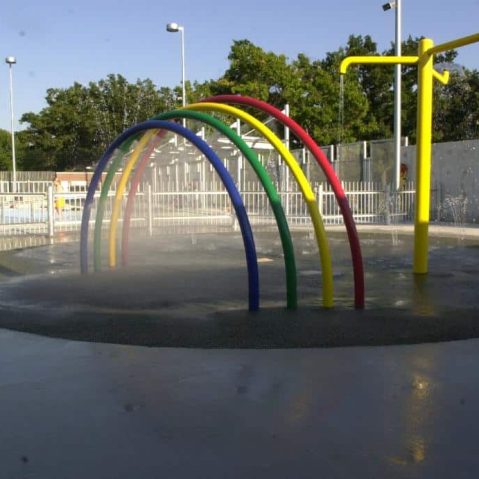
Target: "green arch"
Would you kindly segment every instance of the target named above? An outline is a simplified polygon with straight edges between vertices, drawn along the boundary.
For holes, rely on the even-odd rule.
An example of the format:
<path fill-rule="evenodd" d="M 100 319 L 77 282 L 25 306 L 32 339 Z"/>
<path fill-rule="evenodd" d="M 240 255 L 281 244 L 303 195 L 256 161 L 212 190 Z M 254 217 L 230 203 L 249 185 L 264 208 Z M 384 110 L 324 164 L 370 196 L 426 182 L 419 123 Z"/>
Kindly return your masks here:
<path fill-rule="evenodd" d="M 275 217 L 281 240 L 284 258 L 286 274 L 287 306 L 289 310 L 297 308 L 297 275 L 293 244 L 285 213 L 282 206 L 280 197 L 271 179 L 255 153 L 234 131 L 221 121 L 207 114 L 189 110 L 175 110 L 154 116 L 152 119 L 165 120 L 169 120 L 177 118 L 186 118 L 199 121 L 210 125 L 231 140 L 238 148 L 253 168 L 261 183 L 270 202 L 273 213 Z M 148 159 L 143 158 L 137 168 L 137 173 L 141 175 L 144 165 Z M 128 228 L 128 220 L 124 222 L 124 228 Z M 131 189 L 129 195 L 135 193 Z"/>
<path fill-rule="evenodd" d="M 188 105 L 187 109 L 198 111 L 211 111 L 228 114 L 241 119 L 263 135 L 283 158 L 291 172 L 301 191 L 310 215 L 314 230 L 316 241 L 318 246 L 323 275 L 322 276 L 323 306 L 328 308 L 333 307 L 333 275 L 331 258 L 329 245 L 321 214 L 319 210 L 315 195 L 308 180 L 301 169 L 297 161 L 291 153 L 283 144 L 279 138 L 265 125 L 256 118 L 243 110 L 225 104 L 219 103 L 202 102 Z"/>

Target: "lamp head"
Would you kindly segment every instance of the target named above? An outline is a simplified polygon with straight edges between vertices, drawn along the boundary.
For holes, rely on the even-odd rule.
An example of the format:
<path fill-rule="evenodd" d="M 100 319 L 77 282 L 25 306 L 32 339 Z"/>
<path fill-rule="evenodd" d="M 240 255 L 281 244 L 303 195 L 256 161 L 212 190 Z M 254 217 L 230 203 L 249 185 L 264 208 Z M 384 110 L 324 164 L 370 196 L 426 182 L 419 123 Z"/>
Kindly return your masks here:
<path fill-rule="evenodd" d="M 382 5 L 383 10 L 386 11 L 396 7 L 396 2 L 394 1 L 390 2 L 389 2 Z"/>
<path fill-rule="evenodd" d="M 177 32 L 179 31 L 181 27 L 176 23 L 175 22 L 171 22 L 166 25 L 166 30 L 169 32 Z"/>
<path fill-rule="evenodd" d="M 13 56 L 9 56 L 5 58 L 5 62 L 10 65 L 17 63 L 16 62 L 16 58 Z"/>

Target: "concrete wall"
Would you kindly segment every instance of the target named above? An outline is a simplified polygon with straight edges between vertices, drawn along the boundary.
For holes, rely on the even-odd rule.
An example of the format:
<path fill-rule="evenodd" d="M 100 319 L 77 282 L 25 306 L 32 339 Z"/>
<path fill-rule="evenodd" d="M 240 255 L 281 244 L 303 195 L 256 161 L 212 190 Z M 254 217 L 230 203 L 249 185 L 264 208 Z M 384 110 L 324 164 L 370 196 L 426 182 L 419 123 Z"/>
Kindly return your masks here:
<path fill-rule="evenodd" d="M 470 141 L 450 142 L 433 144 L 432 155 L 431 200 L 431 220 L 452 221 L 460 223 L 479 223 L 479 140 L 468 140 Z M 416 146 L 410 146 L 402 148 L 402 162 L 408 166 L 408 178 L 415 181 Z"/>

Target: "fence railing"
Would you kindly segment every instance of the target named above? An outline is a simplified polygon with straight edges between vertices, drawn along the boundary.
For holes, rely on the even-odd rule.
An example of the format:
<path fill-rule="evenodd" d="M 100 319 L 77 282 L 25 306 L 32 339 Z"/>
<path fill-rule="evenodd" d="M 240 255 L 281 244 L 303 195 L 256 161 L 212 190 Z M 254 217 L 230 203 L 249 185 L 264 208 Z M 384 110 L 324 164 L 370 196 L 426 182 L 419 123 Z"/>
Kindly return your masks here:
<path fill-rule="evenodd" d="M 46 193 L 51 182 L 47 180 L 17 180 L 15 183 L 15 193 Z M 0 181 L 0 194 L 5 194 L 13 191 L 12 182 L 8 181 Z"/>
<path fill-rule="evenodd" d="M 151 234 L 155 227 L 162 232 L 172 231 L 166 226 L 185 225 L 196 226 L 201 225 L 221 228 L 237 226 L 233 209 L 226 190 L 212 191 L 169 191 L 153 192 L 151 186 L 147 185 L 137 193 L 134 209 L 131 218 L 131 225 L 149 229 Z M 25 235 L 44 235 L 51 236 L 60 231 L 76 231 L 80 229 L 85 193 L 53 193 L 51 185 L 46 193 L 0 193 L 0 236 Z M 372 223 L 381 224 L 406 222 L 412 220 L 414 196 L 415 192 L 412 183 L 397 193 L 380 189 L 377 184 L 357 182 L 343 185 L 351 207 L 354 219 L 358 223 Z M 247 189 L 241 193 L 251 224 L 264 226 L 275 225 L 274 217 L 266 194 L 255 185 L 244 185 Z M 309 226 L 311 223 L 307 207 L 300 191 L 280 191 L 281 201 L 289 223 L 291 227 Z M 333 192 L 328 185 L 321 183 L 314 186 L 319 209 L 326 225 L 343 224 L 343 219 Z M 107 197 L 104 214 L 104 225 L 108 226 L 115 195 L 114 191 Z M 96 194 L 92 210 L 92 224 L 95 219 L 95 215 L 99 194 Z"/>
<path fill-rule="evenodd" d="M 0 193 L 0 234 L 5 236 L 23 234 L 46 234 L 48 231 L 48 195 L 43 193 L 28 193 L 22 194 L 18 193 L 14 194 L 4 193 Z"/>

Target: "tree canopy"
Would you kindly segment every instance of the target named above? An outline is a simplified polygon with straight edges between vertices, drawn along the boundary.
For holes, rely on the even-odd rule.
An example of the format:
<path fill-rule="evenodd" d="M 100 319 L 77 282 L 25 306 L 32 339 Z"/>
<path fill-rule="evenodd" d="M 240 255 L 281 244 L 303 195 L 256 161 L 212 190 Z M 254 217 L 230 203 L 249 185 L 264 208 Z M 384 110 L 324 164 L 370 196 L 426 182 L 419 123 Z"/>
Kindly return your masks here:
<path fill-rule="evenodd" d="M 290 106 L 290 113 L 313 137 L 320 144 L 331 144 L 393 137 L 393 67 L 359 66 L 350 69 L 344 79 L 344 109 L 341 125 L 339 121 L 340 101 L 339 64 L 346 56 L 393 54 L 393 47 L 384 52 L 378 52 L 376 44 L 370 36 L 351 35 L 344 46 L 333 52 L 328 52 L 323 59 L 312 59 L 301 53 L 292 61 L 282 54 L 266 51 L 246 39 L 233 41 L 228 58 L 229 66 L 220 78 L 185 84 L 188 101 L 195 101 L 206 96 L 224 93 L 241 94 L 256 97 L 282 109 L 287 102 Z M 17 161 L 21 169 L 81 169 L 96 162 L 111 141 L 125 129 L 158 113 L 180 106 L 181 88 L 156 87 L 150 79 L 130 83 L 121 74 L 110 74 L 107 78 L 84 85 L 76 83 L 66 89 L 52 88 L 46 92 L 47 106 L 38 113 L 28 112 L 20 118 L 26 128 L 17 134 L 18 144 Z M 435 84 L 433 141 L 465 140 L 479 137 L 479 71 L 454 67 L 450 82 L 446 86 Z M 417 73 L 415 65 L 402 68 L 402 132 L 414 142 L 416 134 L 416 105 Z M 0 129 L 0 168 L 10 168 L 10 136 Z M 454 66 L 456 52 L 452 51 L 436 58 L 437 68 Z M 403 42 L 403 54 L 416 54 L 419 38 L 409 38 Z"/>

